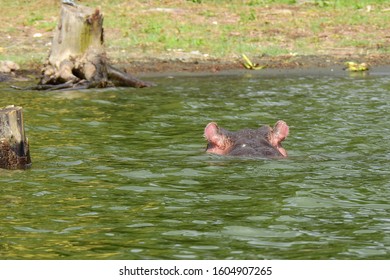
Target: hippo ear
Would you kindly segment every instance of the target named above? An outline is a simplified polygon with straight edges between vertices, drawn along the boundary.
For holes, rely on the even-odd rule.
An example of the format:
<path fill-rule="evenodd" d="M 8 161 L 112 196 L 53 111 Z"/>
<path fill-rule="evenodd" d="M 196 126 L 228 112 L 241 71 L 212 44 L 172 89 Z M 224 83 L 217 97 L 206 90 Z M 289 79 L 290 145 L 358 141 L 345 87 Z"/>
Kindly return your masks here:
<path fill-rule="evenodd" d="M 214 122 L 210 122 L 205 128 L 204 133 L 205 138 L 210 142 L 216 145 L 219 141 L 220 136 L 219 131 L 218 125 Z"/>
<path fill-rule="evenodd" d="M 278 141 L 279 142 L 283 141 L 288 135 L 289 133 L 289 128 L 285 121 L 279 120 L 275 125 L 273 131 L 274 129 L 274 135 L 275 137 Z"/>
<path fill-rule="evenodd" d="M 220 130 L 216 122 L 210 122 L 206 127 L 204 133 L 205 138 L 206 138 L 209 143 L 209 147 L 213 147 L 213 149 L 223 150 L 227 147 L 225 147 L 225 142 L 226 138 L 222 133 L 221 135 Z"/>

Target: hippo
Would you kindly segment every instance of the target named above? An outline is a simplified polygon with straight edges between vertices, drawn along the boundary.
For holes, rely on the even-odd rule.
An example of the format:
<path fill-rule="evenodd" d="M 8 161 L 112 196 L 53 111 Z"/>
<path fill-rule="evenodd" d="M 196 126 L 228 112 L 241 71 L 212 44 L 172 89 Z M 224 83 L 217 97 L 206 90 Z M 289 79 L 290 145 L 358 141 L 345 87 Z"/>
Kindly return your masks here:
<path fill-rule="evenodd" d="M 281 142 L 286 139 L 289 133 L 289 128 L 285 121 L 280 120 L 276 122 L 273 128 L 267 125 L 262 126 L 256 129 L 249 129 L 247 128 L 233 132 L 227 130 L 218 126 L 216 122 L 211 122 L 205 127 L 204 136 L 208 142 L 206 152 L 219 155 L 239 156 L 248 157 L 280 158 L 287 158 L 287 151 L 281 146 Z"/>

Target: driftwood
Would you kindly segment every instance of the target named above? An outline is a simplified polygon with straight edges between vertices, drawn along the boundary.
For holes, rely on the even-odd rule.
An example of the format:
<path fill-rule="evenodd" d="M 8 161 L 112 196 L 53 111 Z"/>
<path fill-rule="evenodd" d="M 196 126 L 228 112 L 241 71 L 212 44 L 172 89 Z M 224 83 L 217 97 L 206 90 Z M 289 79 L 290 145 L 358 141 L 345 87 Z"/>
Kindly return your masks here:
<path fill-rule="evenodd" d="M 31 166 L 31 161 L 29 149 L 28 139 L 27 139 L 24 131 L 23 114 L 22 108 L 11 105 L 4 108 L 0 109 L 0 168 L 11 169 L 25 169 Z"/>
<path fill-rule="evenodd" d="M 103 15 L 100 10 L 78 5 L 70 5 L 62 4 L 60 19 L 54 34 L 50 54 L 47 61 L 43 67 L 41 79 L 36 89 L 45 90 L 51 89 L 104 87 L 113 86 L 125 86 L 138 88 L 152 86 L 153 84 L 143 81 L 109 65 L 107 59 L 103 43 L 104 43 Z"/>

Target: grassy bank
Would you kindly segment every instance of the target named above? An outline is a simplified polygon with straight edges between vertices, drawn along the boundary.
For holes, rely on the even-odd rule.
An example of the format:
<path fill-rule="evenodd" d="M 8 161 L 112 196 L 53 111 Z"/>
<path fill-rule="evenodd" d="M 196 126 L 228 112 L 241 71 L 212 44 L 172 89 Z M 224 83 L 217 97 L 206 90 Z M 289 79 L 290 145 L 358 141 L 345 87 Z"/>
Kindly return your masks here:
<path fill-rule="evenodd" d="M 138 0 L 127 1 L 111 0 L 93 1 L 83 0 L 81 4 L 93 7 L 100 6 L 105 16 L 105 37 L 108 56 L 115 62 L 148 61 L 149 58 L 174 59 L 184 60 L 193 58 L 205 60 L 213 58 L 227 61 L 237 59 L 243 53 L 252 58 L 264 56 L 276 57 L 286 55 L 322 55 L 339 56 L 360 55 L 364 56 L 390 54 L 390 37 L 388 33 L 390 26 L 390 2 L 382 0 L 373 1 L 367 0 L 320 0 L 316 1 L 290 0 L 174 0 L 170 1 Z M 3 0 L 0 16 L 1 24 L 0 29 L 0 60 L 8 59 L 18 62 L 24 67 L 42 64 L 48 53 L 53 29 L 56 25 L 60 8 L 60 0 L 45 0 L 29 1 Z"/>

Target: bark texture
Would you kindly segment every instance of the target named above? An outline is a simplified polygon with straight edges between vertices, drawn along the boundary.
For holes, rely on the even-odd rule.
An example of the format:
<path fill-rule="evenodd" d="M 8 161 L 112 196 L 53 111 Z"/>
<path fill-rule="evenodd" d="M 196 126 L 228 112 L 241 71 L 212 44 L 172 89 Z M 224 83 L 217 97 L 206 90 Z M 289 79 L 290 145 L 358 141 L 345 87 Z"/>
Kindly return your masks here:
<path fill-rule="evenodd" d="M 103 14 L 99 10 L 79 5 L 75 6 L 67 5 L 62 5 L 60 19 L 54 34 L 50 55 L 42 70 L 42 76 L 37 89 L 58 89 L 78 87 L 103 87 L 119 85 L 121 86 L 142 87 L 150 86 L 153 84 L 142 81 L 118 69 L 116 69 L 108 64 L 104 44 Z"/>
<path fill-rule="evenodd" d="M 25 169 L 31 166 L 31 161 L 28 140 L 25 134 L 23 119 L 23 112 L 22 108 L 11 105 L 0 109 L 0 168 L 11 169 Z"/>

